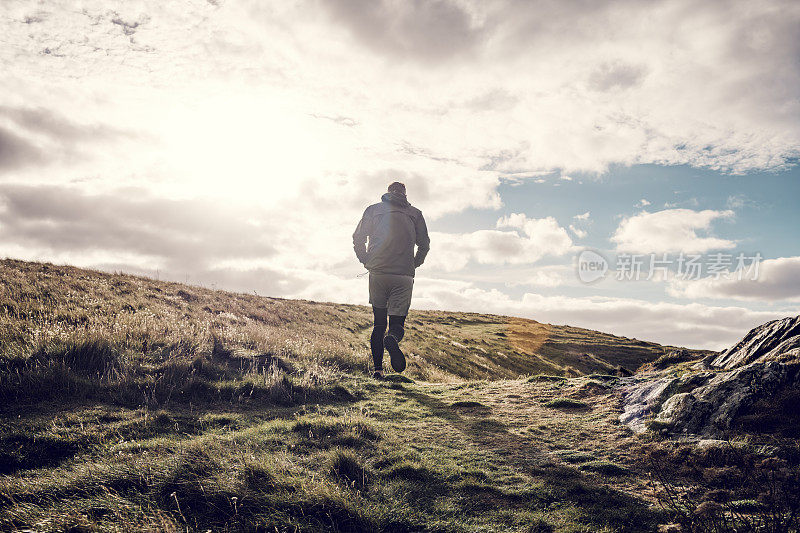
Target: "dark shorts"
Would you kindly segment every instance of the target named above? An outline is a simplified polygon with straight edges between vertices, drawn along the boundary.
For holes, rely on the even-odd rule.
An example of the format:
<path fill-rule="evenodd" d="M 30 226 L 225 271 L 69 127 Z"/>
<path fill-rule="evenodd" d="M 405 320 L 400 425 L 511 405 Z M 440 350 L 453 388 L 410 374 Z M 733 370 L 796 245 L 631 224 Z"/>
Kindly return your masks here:
<path fill-rule="evenodd" d="M 406 316 L 409 310 L 411 301 L 414 278 L 412 276 L 389 274 L 369 273 L 369 302 L 375 307 L 384 308 L 388 308 L 388 314 L 398 316 Z"/>

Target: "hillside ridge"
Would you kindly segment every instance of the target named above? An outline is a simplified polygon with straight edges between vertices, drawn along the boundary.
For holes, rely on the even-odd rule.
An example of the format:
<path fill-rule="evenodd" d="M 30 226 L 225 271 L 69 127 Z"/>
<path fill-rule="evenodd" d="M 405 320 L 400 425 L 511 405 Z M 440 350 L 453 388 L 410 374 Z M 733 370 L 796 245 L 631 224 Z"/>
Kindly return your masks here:
<path fill-rule="evenodd" d="M 0 294 L 0 309 L 5 313 L 7 330 L 29 319 L 32 309 L 55 330 L 74 327 L 99 310 L 108 320 L 135 321 L 149 313 L 207 328 L 206 337 L 220 336 L 228 329 L 251 329 L 260 325 L 271 328 L 283 326 L 296 338 L 302 325 L 308 326 L 310 337 L 330 336 L 330 342 L 338 345 L 337 356 L 346 368 L 361 365 L 366 373 L 369 360 L 366 350 L 371 323 L 368 306 L 288 299 L 229 292 L 133 275 L 6 259 L 0 263 L 0 272 L 4 281 Z M 408 319 L 404 348 L 409 354 L 408 374 L 413 378 L 437 381 L 460 379 L 505 379 L 541 373 L 569 376 L 617 372 L 620 366 L 629 372 L 662 356 L 675 348 L 577 327 L 545 324 L 529 319 L 491 314 L 421 310 L 412 309 Z M 246 351 L 253 348 L 233 342 L 234 348 Z M 697 350 L 697 355 L 710 353 Z"/>

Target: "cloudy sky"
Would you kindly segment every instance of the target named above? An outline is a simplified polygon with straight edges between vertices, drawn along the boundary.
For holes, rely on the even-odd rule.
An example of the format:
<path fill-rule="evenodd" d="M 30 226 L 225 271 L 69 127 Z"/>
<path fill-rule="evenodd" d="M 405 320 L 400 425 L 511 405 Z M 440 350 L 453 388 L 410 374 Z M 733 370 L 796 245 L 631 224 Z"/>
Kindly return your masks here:
<path fill-rule="evenodd" d="M 391 180 L 405 181 L 410 201 L 424 212 L 433 238 L 428 262 L 417 272 L 414 307 L 500 313 L 599 329 L 627 336 L 692 347 L 723 348 L 760 322 L 800 312 L 800 216 L 796 207 L 800 194 L 800 2 L 696 1 L 348 0 L 27 1 L 3 0 L 0 14 L 0 255 L 145 274 L 207 286 L 275 296 L 367 303 L 366 281 L 352 251 L 351 234 L 366 205 L 376 202 Z M 592 248 L 610 264 L 606 277 L 588 285 L 576 273 L 580 251 Z M 677 258 L 700 255 L 701 275 L 682 277 Z M 626 266 L 644 258 L 641 280 L 627 279 Z M 758 273 L 736 261 L 761 256 Z"/>

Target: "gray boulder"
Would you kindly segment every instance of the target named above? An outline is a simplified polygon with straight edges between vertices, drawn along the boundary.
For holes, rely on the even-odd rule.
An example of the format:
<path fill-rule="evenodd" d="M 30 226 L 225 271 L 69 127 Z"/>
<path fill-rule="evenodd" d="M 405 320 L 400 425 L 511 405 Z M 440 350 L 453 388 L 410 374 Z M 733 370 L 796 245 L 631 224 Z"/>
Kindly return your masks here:
<path fill-rule="evenodd" d="M 620 417 L 620 421 L 636 433 L 643 433 L 647 428 L 647 423 L 659 410 L 664 402 L 674 391 L 679 380 L 674 377 L 667 376 L 655 379 L 636 382 L 633 378 L 623 389 L 623 413 Z"/>
<path fill-rule="evenodd" d="M 672 435 L 714 437 L 720 436 L 731 427 L 737 416 L 760 399 L 766 398 L 788 388 L 800 388 L 800 316 L 767 323 L 752 330 L 738 343 L 709 362 L 718 370 L 677 375 L 674 369 L 645 376 L 638 380 L 633 380 L 623 389 L 623 413 L 619 419 L 635 432 L 641 433 L 650 425 Z"/>
<path fill-rule="evenodd" d="M 711 366 L 724 369 L 732 369 L 755 362 L 761 362 L 775 360 L 789 360 L 800 356 L 800 315 L 769 322 L 751 330 L 739 343 L 724 351 L 711 361 Z"/>
<path fill-rule="evenodd" d="M 797 387 L 800 364 L 787 364 L 774 361 L 756 362 L 728 372 L 720 372 L 705 384 L 694 388 L 690 391 L 674 394 L 664 402 L 655 419 L 658 424 L 674 434 L 716 436 L 730 428 L 737 415 L 761 398 L 772 395 L 785 387 Z"/>
<path fill-rule="evenodd" d="M 660 414 L 666 404 L 670 399 L 707 382 L 716 373 L 710 372 L 705 372 L 679 377 L 672 373 L 651 375 L 639 380 L 631 380 L 623 385 L 622 391 L 623 403 L 623 412 L 620 416 L 620 421 L 636 433 L 642 433 L 646 431 L 649 423 L 656 415 Z"/>

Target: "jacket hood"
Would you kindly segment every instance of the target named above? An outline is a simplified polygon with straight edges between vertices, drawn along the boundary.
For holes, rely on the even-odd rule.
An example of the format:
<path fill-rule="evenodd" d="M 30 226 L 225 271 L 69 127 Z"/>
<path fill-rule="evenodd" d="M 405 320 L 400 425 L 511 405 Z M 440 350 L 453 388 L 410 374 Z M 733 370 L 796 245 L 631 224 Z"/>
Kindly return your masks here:
<path fill-rule="evenodd" d="M 400 194 L 388 192 L 382 195 L 381 200 L 401 207 L 407 207 L 411 205 L 408 201 L 405 196 Z"/>

